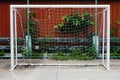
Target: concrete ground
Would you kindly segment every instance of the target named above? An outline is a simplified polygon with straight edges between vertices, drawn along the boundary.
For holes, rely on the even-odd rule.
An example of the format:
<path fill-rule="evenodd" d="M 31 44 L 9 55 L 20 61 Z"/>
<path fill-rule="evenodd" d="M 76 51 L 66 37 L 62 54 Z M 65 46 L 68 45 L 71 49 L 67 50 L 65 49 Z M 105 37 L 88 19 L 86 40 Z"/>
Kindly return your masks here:
<path fill-rule="evenodd" d="M 9 59 L 1 60 L 0 58 L 0 80 L 119 80 L 120 78 L 120 60 L 111 60 L 111 70 L 108 71 L 106 70 L 101 66 L 19 66 L 14 70 L 12 71 L 8 68 L 10 68 L 10 64 Z M 93 61 L 91 62 L 96 62 L 97 60 Z"/>

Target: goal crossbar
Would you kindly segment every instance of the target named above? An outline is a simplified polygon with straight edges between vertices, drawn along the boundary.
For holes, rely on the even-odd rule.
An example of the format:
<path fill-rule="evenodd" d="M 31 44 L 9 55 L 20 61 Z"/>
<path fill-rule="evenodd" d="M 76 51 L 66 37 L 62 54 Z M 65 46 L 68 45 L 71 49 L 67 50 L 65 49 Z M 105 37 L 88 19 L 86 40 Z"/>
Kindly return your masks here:
<path fill-rule="evenodd" d="M 109 8 L 111 6 L 109 5 L 10 5 L 11 8 Z"/>

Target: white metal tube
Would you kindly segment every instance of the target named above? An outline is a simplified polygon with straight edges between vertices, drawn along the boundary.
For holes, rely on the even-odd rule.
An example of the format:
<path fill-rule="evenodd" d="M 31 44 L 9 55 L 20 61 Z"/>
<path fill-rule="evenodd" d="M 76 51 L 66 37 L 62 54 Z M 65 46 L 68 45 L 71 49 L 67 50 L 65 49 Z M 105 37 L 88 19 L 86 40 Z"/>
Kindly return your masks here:
<path fill-rule="evenodd" d="M 111 69 L 110 68 L 110 5 L 107 9 L 107 70 Z"/>
<path fill-rule="evenodd" d="M 108 5 L 10 5 L 11 7 L 20 8 L 106 8 L 110 6 Z"/>
<path fill-rule="evenodd" d="M 11 56 L 11 70 L 15 69 L 14 68 L 14 38 L 13 25 L 13 9 L 14 8 L 10 7 L 10 44 Z"/>
<path fill-rule="evenodd" d="M 15 59 L 16 63 L 15 63 L 16 65 L 18 61 L 17 60 L 17 22 L 16 11 L 14 11 L 14 16 L 15 24 L 14 22 L 15 26 L 14 24 L 15 28 L 15 57 L 16 61 Z"/>
<path fill-rule="evenodd" d="M 105 23 L 106 23 L 105 20 L 105 9 L 103 12 L 103 31 L 102 35 L 103 33 L 102 38 L 102 64 L 104 64 L 104 54 L 105 50 L 104 52 L 105 48 L 104 50 L 105 46 L 105 39 L 104 41 L 105 37 L 105 26 L 106 28 Z"/>

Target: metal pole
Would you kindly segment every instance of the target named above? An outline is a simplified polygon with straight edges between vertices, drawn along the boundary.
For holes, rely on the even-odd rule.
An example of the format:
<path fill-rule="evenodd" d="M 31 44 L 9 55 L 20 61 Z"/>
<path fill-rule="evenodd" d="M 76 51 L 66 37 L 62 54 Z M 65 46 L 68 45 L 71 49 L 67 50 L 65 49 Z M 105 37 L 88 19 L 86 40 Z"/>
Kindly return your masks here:
<path fill-rule="evenodd" d="M 107 70 L 110 70 L 110 7 L 109 5 L 107 12 L 107 23 L 108 21 L 107 26 Z"/>
<path fill-rule="evenodd" d="M 29 35 L 29 8 L 27 8 L 27 35 Z M 27 0 L 27 5 L 29 5 L 29 0 Z"/>
<path fill-rule="evenodd" d="M 96 49 L 97 55 L 99 51 L 99 42 L 98 29 L 97 31 L 98 25 L 96 24 L 98 24 L 97 20 L 98 22 L 98 17 L 97 19 L 98 15 L 97 16 L 98 12 L 96 11 L 98 11 L 96 6 L 95 11 L 95 36 L 94 34 L 95 38 L 95 45 L 94 45 Z M 96 0 L 95 1 L 95 5 L 97 5 L 98 1 Z"/>
<path fill-rule="evenodd" d="M 30 38 L 31 40 L 30 36 L 31 38 L 29 30 L 30 28 L 29 20 L 30 20 L 29 14 L 30 12 L 29 8 L 27 8 L 27 35 L 26 39 L 27 43 L 26 41 L 26 47 L 29 53 L 31 52 L 31 48 L 30 43 L 31 45 L 30 41 L 31 43 Z M 27 1 L 27 5 L 29 5 L 30 1 L 28 0 Z"/>
<path fill-rule="evenodd" d="M 14 32 L 15 36 L 15 52 L 14 56 L 15 54 L 16 64 L 18 63 L 17 56 L 18 52 L 17 54 L 18 50 L 17 52 L 17 45 L 18 47 L 17 42 L 17 17 L 16 19 L 17 15 L 15 10 L 14 12 L 14 16 L 15 26 L 14 24 L 15 28 L 15 34 Z"/>
<path fill-rule="evenodd" d="M 14 70 L 14 31 L 13 28 L 14 30 L 13 23 L 13 7 L 10 7 L 10 43 L 11 55 L 11 70 Z"/>
<path fill-rule="evenodd" d="M 27 0 L 27 4 L 29 5 L 29 0 Z"/>
<path fill-rule="evenodd" d="M 98 28 L 97 23 L 98 20 L 97 15 L 97 8 L 95 8 L 95 34 L 97 37 L 97 26 Z M 99 4 L 98 3 L 98 2 L 99 1 L 95 0 L 95 5 Z"/>
<path fill-rule="evenodd" d="M 104 61 L 104 60 L 105 56 L 104 58 L 105 54 L 105 25 L 106 27 L 105 22 L 105 15 L 106 17 L 105 12 L 104 10 L 103 15 L 103 27 L 102 40 L 102 64 L 106 63 Z"/>

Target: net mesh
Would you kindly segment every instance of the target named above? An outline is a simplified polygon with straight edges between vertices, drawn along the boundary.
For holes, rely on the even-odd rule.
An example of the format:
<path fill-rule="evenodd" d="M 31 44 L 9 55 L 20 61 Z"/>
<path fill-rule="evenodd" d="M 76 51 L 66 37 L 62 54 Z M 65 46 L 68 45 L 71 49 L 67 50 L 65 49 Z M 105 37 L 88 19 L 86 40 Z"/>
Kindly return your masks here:
<path fill-rule="evenodd" d="M 104 18 L 105 20 L 103 22 L 103 13 L 105 10 L 105 8 L 98 8 L 97 11 L 97 15 L 95 12 L 95 8 L 29 8 L 29 12 L 28 13 L 28 8 L 16 8 L 16 12 L 17 34 L 17 57 L 22 57 L 26 63 L 29 62 L 34 61 L 28 59 L 43 59 L 62 60 L 88 60 L 95 59 L 101 56 L 102 56 L 102 49 L 105 48 L 106 48 L 106 41 L 103 44 L 103 34 L 104 36 L 104 40 L 106 40 L 106 37 L 107 30 L 105 27 L 105 33 L 103 33 L 103 26 L 104 26 L 108 25 L 106 24 L 107 22 L 106 17 Z M 95 19 L 97 16 L 98 20 L 96 22 Z M 95 31 L 95 27 L 97 26 L 97 31 Z M 106 51 L 106 49 L 104 49 L 104 54 Z M 103 47 L 102 45 L 104 44 L 105 46 Z M 29 20 L 26 18 L 29 17 Z M 27 60 L 24 59 L 28 58 L 27 59 Z M 105 14 L 106 16 L 106 11 Z"/>

